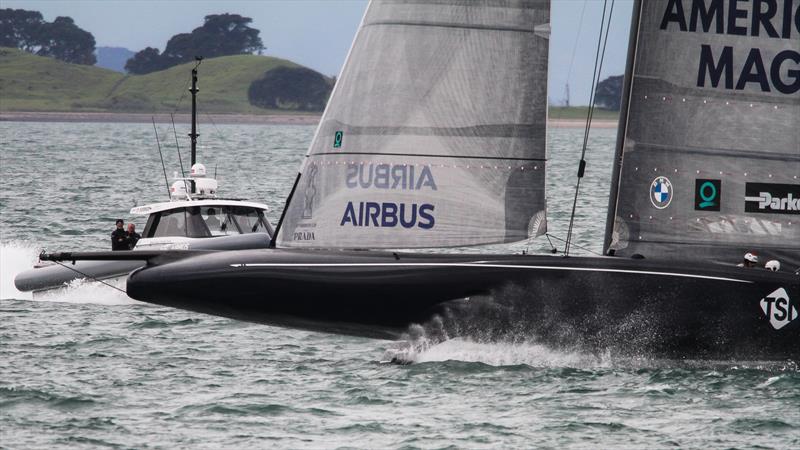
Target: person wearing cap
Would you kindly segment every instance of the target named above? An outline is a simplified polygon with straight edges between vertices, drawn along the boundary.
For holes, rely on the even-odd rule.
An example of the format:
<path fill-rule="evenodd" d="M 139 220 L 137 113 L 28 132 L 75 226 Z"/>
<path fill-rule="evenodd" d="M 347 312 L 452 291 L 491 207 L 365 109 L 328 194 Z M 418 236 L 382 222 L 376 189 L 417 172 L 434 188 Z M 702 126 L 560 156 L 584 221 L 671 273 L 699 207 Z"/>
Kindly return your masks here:
<path fill-rule="evenodd" d="M 124 221 L 121 219 L 116 219 L 116 227 L 114 231 L 112 231 L 111 235 L 112 251 L 125 250 L 129 250 L 129 246 L 128 239 L 126 232 L 124 228 Z"/>
<path fill-rule="evenodd" d="M 752 252 L 748 252 L 744 255 L 742 263 L 741 263 L 736 266 L 740 267 L 749 268 L 756 267 L 758 263 L 758 256 Z"/>

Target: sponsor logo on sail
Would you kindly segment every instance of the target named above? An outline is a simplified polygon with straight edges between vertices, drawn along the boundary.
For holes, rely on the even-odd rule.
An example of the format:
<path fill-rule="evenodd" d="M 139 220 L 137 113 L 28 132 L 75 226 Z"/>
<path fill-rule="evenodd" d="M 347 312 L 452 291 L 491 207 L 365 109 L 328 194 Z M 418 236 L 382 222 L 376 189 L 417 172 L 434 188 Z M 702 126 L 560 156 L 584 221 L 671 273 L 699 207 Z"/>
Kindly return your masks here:
<path fill-rule="evenodd" d="M 435 227 L 435 205 L 428 203 L 413 203 L 386 201 L 347 201 L 339 226 L 386 228 L 416 228 L 427 230 Z M 430 166 L 418 166 L 411 164 L 371 164 L 348 164 L 345 176 L 345 184 L 348 189 L 366 189 L 384 191 L 398 190 L 403 191 L 437 191 L 438 187 Z"/>
<path fill-rule="evenodd" d="M 720 211 L 721 197 L 721 180 L 715 179 L 696 179 L 695 198 L 694 210 L 711 211 Z"/>
<path fill-rule="evenodd" d="M 784 327 L 797 318 L 799 314 L 797 308 L 792 303 L 785 288 L 780 288 L 764 297 L 760 302 L 761 308 L 766 317 L 770 322 L 774 329 L 778 330 Z"/>
<path fill-rule="evenodd" d="M 302 219 L 312 219 L 313 217 L 314 201 L 316 196 L 317 190 L 315 182 L 318 171 L 317 165 L 312 164 L 308 170 L 306 181 L 306 187 L 303 202 L 303 208 Z"/>
<path fill-rule="evenodd" d="M 739 91 L 747 89 L 790 95 L 795 95 L 800 89 L 800 77 L 797 72 L 800 65 L 800 54 L 795 47 L 773 42 L 765 42 L 765 39 L 782 40 L 786 42 L 796 42 L 800 33 L 800 9 L 791 1 L 747 1 L 670 0 L 662 2 L 645 2 L 664 6 L 659 29 L 672 33 L 680 32 L 714 34 L 720 37 L 698 45 L 699 57 L 690 57 L 700 62 L 697 69 L 697 88 L 709 85 L 714 88 Z M 733 36 L 751 36 L 759 39 L 741 39 L 723 38 L 724 35 Z M 745 43 L 758 42 L 764 47 L 748 47 Z M 736 45 L 720 45 L 728 42 Z M 763 5 L 770 5 L 765 11 Z"/>
<path fill-rule="evenodd" d="M 336 131 L 334 135 L 334 140 L 333 147 L 336 148 L 340 148 L 342 144 L 343 138 L 343 131 Z"/>
<path fill-rule="evenodd" d="M 673 186 L 669 179 L 663 176 L 659 176 L 652 181 L 650 188 L 650 200 L 654 207 L 658 209 L 664 209 L 670 205 L 673 195 Z"/>
<path fill-rule="evenodd" d="M 429 229 L 433 228 L 435 224 L 434 211 L 434 205 L 428 204 L 381 202 L 348 202 L 339 226 L 390 228 L 400 227 L 408 229 L 412 228 Z"/>
<path fill-rule="evenodd" d="M 745 212 L 756 213 L 785 214 L 800 214 L 800 185 L 784 184 L 754 183 L 746 183 L 745 190 Z"/>
<path fill-rule="evenodd" d="M 348 164 L 345 183 L 348 188 L 353 189 L 359 188 L 364 189 L 372 188 L 394 190 L 421 190 L 428 189 L 434 191 L 438 190 L 433 174 L 429 166 L 418 167 L 412 164 Z"/>

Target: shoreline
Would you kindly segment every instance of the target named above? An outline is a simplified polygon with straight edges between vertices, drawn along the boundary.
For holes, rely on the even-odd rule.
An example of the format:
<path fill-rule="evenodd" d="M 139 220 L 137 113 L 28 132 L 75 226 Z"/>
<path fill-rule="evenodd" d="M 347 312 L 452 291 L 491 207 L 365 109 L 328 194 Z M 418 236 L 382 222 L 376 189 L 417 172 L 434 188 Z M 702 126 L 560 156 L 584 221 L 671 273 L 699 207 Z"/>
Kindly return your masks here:
<path fill-rule="evenodd" d="M 144 113 L 86 112 L 0 112 L 0 122 L 59 122 L 82 123 L 150 123 L 153 119 L 158 123 L 171 123 L 171 118 L 169 114 L 163 113 L 150 114 Z M 199 115 L 200 121 L 206 121 L 210 117 L 215 124 L 287 125 L 317 125 L 322 114 L 266 114 L 262 115 L 250 114 L 203 114 Z M 585 119 L 552 119 L 548 121 L 548 126 L 554 128 L 583 128 L 585 124 Z M 617 120 L 601 119 L 594 119 L 591 127 L 607 129 L 617 127 Z M 175 123 L 190 123 L 190 114 L 174 114 Z"/>

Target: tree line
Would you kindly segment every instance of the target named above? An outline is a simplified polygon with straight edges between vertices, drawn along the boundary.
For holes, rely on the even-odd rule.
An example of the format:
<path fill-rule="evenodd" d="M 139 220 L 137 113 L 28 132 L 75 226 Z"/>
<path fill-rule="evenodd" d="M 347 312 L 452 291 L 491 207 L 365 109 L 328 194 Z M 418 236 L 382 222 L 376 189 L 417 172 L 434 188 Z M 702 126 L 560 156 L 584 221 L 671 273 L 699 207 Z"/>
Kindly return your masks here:
<path fill-rule="evenodd" d="M 138 52 L 126 62 L 125 69 L 131 74 L 144 74 L 161 70 L 180 64 L 192 61 L 195 56 L 202 56 L 206 58 L 243 54 L 250 54 L 263 51 L 265 48 L 259 36 L 260 31 L 249 26 L 253 19 L 236 14 L 226 14 L 205 15 L 204 24 L 188 33 L 176 34 L 169 39 L 163 52 L 159 52 L 158 48 L 148 47 Z"/>
<path fill-rule="evenodd" d="M 37 55 L 51 57 L 70 63 L 92 65 L 96 64 L 95 49 L 95 39 L 91 33 L 78 27 L 70 17 L 58 17 L 52 22 L 46 22 L 40 12 L 8 8 L 0 10 L 0 46 L 21 49 Z"/>
<path fill-rule="evenodd" d="M 252 19 L 236 14 L 225 14 L 206 15 L 203 24 L 189 33 L 179 33 L 169 39 L 163 52 L 154 47 L 148 47 L 138 52 L 126 62 L 125 69 L 131 74 L 144 74 L 161 70 L 193 60 L 196 55 L 208 58 L 231 55 L 259 53 L 265 49 L 259 34 L 259 30 L 251 27 Z M 96 64 L 95 47 L 95 38 L 91 33 L 78 27 L 71 17 L 58 17 L 52 22 L 45 21 L 39 11 L 6 8 L 0 10 L 0 46 L 16 48 L 38 55 L 51 57 L 70 63 L 92 65 Z"/>

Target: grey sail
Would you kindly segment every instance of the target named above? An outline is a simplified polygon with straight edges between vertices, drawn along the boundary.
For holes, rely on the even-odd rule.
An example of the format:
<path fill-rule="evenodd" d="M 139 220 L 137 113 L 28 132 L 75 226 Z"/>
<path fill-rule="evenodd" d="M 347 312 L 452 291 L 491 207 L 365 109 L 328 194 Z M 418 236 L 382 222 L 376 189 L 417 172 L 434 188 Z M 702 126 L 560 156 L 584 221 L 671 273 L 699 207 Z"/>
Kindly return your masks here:
<path fill-rule="evenodd" d="M 301 169 L 301 175 L 286 210 L 277 239 L 279 247 L 350 248 L 408 248 L 462 246 L 523 240 L 546 231 L 544 186 L 547 106 L 547 65 L 549 38 L 549 0 L 373 0 L 369 5 L 346 62 Z"/>
<path fill-rule="evenodd" d="M 636 3 L 630 63 L 618 151 L 611 195 L 605 249 L 619 255 L 639 254 L 649 257 L 737 262 L 747 250 L 758 252 L 764 260 L 775 258 L 792 267 L 800 267 L 800 1 L 650 0 Z"/>

